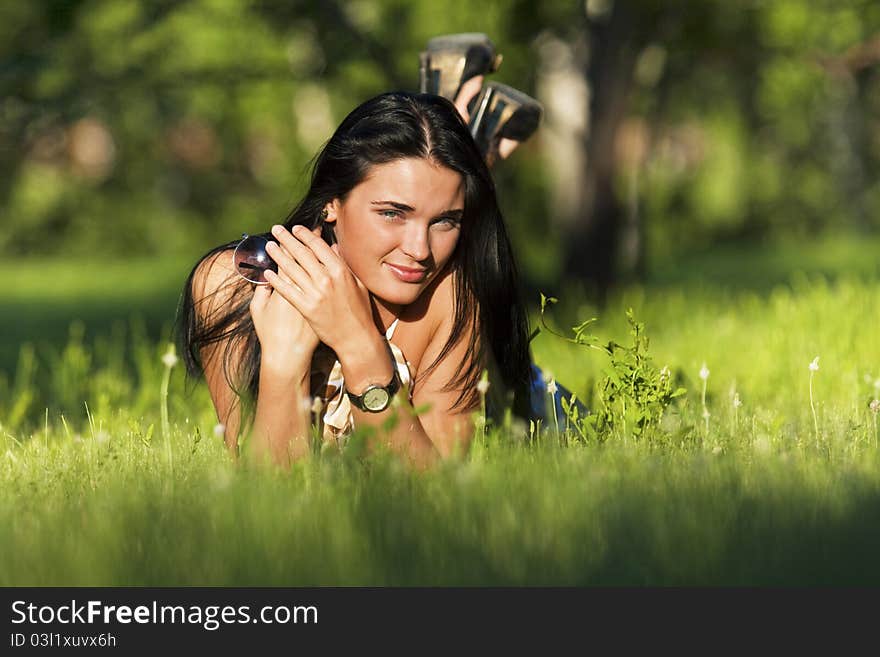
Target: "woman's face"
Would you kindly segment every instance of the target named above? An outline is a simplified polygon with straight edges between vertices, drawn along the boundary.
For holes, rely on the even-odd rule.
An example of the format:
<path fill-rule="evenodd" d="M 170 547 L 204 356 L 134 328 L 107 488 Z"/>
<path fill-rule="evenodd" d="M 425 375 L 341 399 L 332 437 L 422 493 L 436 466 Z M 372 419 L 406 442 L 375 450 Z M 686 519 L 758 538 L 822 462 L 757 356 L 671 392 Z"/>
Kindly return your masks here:
<path fill-rule="evenodd" d="M 373 166 L 365 180 L 351 190 L 344 202 L 336 200 L 328 207 L 327 222 L 336 222 L 335 232 L 340 255 L 359 279 L 385 308 L 396 314 L 401 307 L 412 303 L 443 269 L 451 257 L 458 241 L 464 206 L 464 181 L 460 174 L 428 160 L 417 158 L 407 158 Z"/>

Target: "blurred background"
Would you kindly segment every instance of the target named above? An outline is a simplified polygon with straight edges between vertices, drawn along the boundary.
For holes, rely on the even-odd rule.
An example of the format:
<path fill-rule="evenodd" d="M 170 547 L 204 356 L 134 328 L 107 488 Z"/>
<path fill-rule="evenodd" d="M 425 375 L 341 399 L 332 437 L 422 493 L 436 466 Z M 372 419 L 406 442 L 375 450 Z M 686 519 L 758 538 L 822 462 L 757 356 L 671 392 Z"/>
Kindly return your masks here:
<path fill-rule="evenodd" d="M 418 53 L 433 35 L 484 31 L 505 58 L 494 78 L 537 97 L 547 110 L 540 131 L 495 170 L 499 192 L 530 295 L 570 293 L 599 303 L 624 285 L 685 285 L 697 279 L 762 289 L 784 280 L 794 269 L 874 273 L 880 210 L 880 3 L 863 0 L 710 0 L 670 2 L 646 0 L 516 0 L 474 3 L 468 0 L 285 0 L 13 0 L 0 3 L 0 194 L 1 312 L 0 371 L 14 372 L 25 341 L 65 342 L 73 332 L 100 331 L 135 314 L 148 335 L 168 331 L 184 278 L 199 256 L 218 243 L 266 229 L 284 216 L 304 191 L 311 158 L 355 104 L 390 89 L 418 90 Z"/>

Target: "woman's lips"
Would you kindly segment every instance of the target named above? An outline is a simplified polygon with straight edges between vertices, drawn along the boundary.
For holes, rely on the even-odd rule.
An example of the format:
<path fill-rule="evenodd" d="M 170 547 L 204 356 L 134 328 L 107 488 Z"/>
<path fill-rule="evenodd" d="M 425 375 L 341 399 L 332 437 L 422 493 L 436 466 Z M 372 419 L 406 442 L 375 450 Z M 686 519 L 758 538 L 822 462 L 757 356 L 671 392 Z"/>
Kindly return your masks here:
<path fill-rule="evenodd" d="M 398 279 L 404 282 L 411 283 L 418 283 L 423 281 L 427 274 L 427 269 L 416 269 L 399 266 L 388 263 L 384 263 Z"/>

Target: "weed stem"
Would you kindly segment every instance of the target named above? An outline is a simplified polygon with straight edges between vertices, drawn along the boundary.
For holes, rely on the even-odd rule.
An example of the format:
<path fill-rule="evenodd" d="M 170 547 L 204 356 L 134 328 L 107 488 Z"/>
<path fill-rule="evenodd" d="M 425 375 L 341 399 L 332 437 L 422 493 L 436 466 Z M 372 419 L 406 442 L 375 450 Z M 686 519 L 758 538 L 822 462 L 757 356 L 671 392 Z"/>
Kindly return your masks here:
<path fill-rule="evenodd" d="M 814 403 L 813 392 L 813 382 L 814 370 L 811 369 L 810 374 L 809 386 L 810 404 L 813 417 L 817 449 L 819 449 L 820 443 L 819 431 L 817 415 Z"/>
<path fill-rule="evenodd" d="M 171 446 L 171 439 L 168 412 L 168 393 L 171 373 L 173 366 L 166 365 L 160 391 L 160 397 L 161 403 L 160 407 L 162 428 L 166 452 L 172 482 L 174 478 L 174 473 L 173 454 Z"/>

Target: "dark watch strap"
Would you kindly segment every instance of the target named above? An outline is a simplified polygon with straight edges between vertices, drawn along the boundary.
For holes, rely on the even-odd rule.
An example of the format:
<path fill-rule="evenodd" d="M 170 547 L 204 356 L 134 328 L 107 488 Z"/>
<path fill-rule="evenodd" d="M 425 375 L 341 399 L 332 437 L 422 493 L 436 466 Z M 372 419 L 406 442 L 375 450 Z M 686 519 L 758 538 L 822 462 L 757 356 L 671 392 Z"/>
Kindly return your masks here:
<path fill-rule="evenodd" d="M 392 365 L 392 377 L 388 384 L 383 386 L 375 385 L 369 385 L 360 396 L 347 391 L 346 393 L 352 405 L 365 412 L 380 412 L 387 407 L 387 403 L 380 409 L 369 408 L 365 403 L 365 397 L 372 392 L 376 390 L 384 390 L 387 394 L 387 398 L 389 403 L 400 389 L 402 384 L 398 374 L 397 364 L 390 346 L 386 339 L 386 345 Z"/>

